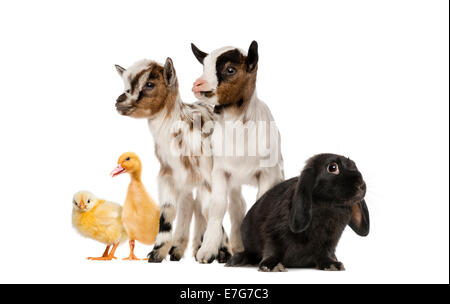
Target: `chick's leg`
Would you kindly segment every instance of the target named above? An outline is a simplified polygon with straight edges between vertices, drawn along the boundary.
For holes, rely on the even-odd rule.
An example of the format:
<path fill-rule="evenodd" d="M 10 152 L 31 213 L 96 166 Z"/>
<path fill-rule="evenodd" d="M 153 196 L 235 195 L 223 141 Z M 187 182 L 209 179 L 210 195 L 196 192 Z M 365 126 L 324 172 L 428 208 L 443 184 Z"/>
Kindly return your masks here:
<path fill-rule="evenodd" d="M 119 243 L 118 243 L 116 244 L 115 244 L 111 250 L 111 251 L 108 256 L 111 259 L 117 259 L 114 255 L 116 250 L 119 245 Z"/>
<path fill-rule="evenodd" d="M 110 253 L 109 250 L 111 247 L 111 245 L 108 245 L 106 248 L 105 252 L 104 252 L 102 257 L 96 257 L 98 258 L 93 257 L 89 257 L 88 260 L 97 261 L 107 261 L 115 259 L 117 259 L 114 255 L 115 252 L 119 244 L 115 244 L 112 249 Z"/>
<path fill-rule="evenodd" d="M 111 246 L 109 244 L 106 248 L 105 252 L 103 253 L 102 257 L 97 258 L 93 257 L 89 257 L 86 259 L 91 260 L 108 260 L 105 258 L 108 258 L 109 254 L 108 255 L 109 251 L 109 250 Z"/>
<path fill-rule="evenodd" d="M 134 253 L 135 244 L 135 240 L 130 240 L 129 243 L 130 249 L 130 253 L 129 257 L 122 259 L 125 260 L 141 260 L 135 256 Z"/>
<path fill-rule="evenodd" d="M 111 246 L 112 245 L 108 245 L 105 250 L 105 251 L 102 256 L 102 257 L 106 257 L 109 256 L 109 250 Z"/>

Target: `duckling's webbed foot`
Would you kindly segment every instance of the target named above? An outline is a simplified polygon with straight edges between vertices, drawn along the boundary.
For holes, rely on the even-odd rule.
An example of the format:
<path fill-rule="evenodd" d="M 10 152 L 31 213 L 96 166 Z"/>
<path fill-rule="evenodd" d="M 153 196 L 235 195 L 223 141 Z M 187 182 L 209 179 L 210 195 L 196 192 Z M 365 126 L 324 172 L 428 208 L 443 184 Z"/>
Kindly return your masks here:
<path fill-rule="evenodd" d="M 129 257 L 125 258 L 122 259 L 124 260 L 133 261 L 142 260 L 138 258 L 137 258 L 134 253 L 135 243 L 135 241 L 134 240 L 130 240 L 129 243 L 130 249 L 130 253 Z"/>

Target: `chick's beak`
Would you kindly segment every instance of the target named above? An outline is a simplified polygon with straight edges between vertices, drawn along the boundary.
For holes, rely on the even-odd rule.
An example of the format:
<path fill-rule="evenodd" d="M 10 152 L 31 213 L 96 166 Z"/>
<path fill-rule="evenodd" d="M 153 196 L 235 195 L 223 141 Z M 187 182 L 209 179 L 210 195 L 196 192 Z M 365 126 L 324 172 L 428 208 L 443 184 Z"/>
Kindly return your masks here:
<path fill-rule="evenodd" d="M 111 177 L 114 177 L 121 174 L 126 172 L 126 170 L 127 169 L 123 168 L 119 163 L 116 168 L 111 172 Z"/>
<path fill-rule="evenodd" d="M 80 209 L 84 209 L 82 210 L 86 209 L 86 205 L 82 199 L 80 202 L 80 207 L 79 205 Z"/>

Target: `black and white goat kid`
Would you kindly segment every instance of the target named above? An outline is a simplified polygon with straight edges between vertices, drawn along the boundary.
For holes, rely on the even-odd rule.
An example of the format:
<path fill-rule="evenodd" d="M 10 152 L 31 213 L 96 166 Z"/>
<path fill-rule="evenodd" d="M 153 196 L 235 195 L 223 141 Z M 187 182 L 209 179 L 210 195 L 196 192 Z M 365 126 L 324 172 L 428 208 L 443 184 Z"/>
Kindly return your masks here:
<path fill-rule="evenodd" d="M 214 51 L 209 54 L 199 50 L 196 46 L 192 44 L 192 51 L 199 62 L 203 64 L 203 75 L 194 83 L 193 92 L 197 98 L 214 106 L 215 118 L 216 122 L 211 141 L 213 147 L 214 163 L 212 173 L 212 189 L 211 200 L 204 213 L 207 218 L 207 229 L 205 233 L 203 244 L 197 254 L 197 260 L 202 263 L 211 263 L 221 248 L 223 218 L 228 207 L 232 226 L 230 237 L 233 252 L 241 252 L 243 248 L 240 232 L 240 227 L 246 212 L 246 205 L 241 192 L 241 188 L 244 184 L 256 186 L 258 190 L 258 198 L 275 185 L 284 180 L 283 163 L 280 148 L 280 137 L 272 115 L 268 107 L 256 95 L 256 81 L 258 65 L 258 44 L 253 40 L 247 52 L 234 47 L 225 47 Z"/>

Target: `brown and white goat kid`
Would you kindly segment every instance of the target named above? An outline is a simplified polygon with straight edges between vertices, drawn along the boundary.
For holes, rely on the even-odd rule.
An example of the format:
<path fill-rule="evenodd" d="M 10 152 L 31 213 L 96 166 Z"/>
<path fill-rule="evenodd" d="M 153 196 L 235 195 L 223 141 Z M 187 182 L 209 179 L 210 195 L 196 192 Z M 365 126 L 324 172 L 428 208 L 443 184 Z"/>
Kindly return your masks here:
<path fill-rule="evenodd" d="M 213 115 L 213 109 L 210 105 L 200 102 L 192 104 L 184 104 L 179 96 L 177 76 L 171 59 L 167 58 L 164 66 L 150 60 L 140 60 L 126 70 L 116 64 L 116 68 L 124 82 L 125 88 L 124 93 L 119 96 L 116 102 L 116 109 L 122 115 L 138 118 L 146 118 L 155 143 L 155 153 L 160 163 L 160 170 L 158 179 L 160 210 L 160 228 L 153 250 L 148 254 L 149 262 L 161 262 L 169 253 L 172 261 L 177 261 L 182 258 L 188 243 L 190 225 L 193 213 L 195 213 L 194 256 L 200 247 L 206 226 L 206 221 L 201 212 L 201 202 L 209 199 L 211 188 L 211 173 L 213 162 L 211 155 L 210 142 L 211 128 L 204 128 L 207 123 L 212 123 Z M 228 239 L 224 233 L 219 260 L 224 263 L 229 258 Z M 172 239 L 172 227 L 175 217 L 177 217 L 177 227 Z M 197 188 L 197 196 L 194 200 L 193 192 Z"/>
<path fill-rule="evenodd" d="M 192 51 L 199 62 L 203 64 L 203 75 L 194 83 L 193 90 L 197 98 L 215 106 L 216 122 L 212 137 L 212 141 L 214 160 L 212 175 L 212 189 L 211 200 L 208 206 L 208 211 L 203 213 L 207 216 L 207 228 L 202 245 L 195 258 L 202 263 L 210 263 L 217 254 L 221 244 L 222 232 L 221 228 L 224 215 L 228 206 L 232 227 L 230 236 L 233 253 L 240 252 L 243 248 L 240 232 L 240 227 L 246 212 L 246 205 L 241 193 L 241 186 L 245 184 L 257 186 L 258 190 L 257 198 L 261 197 L 264 193 L 275 185 L 284 180 L 283 163 L 280 147 L 280 137 L 272 115 L 268 107 L 256 95 L 256 80 L 258 65 L 258 45 L 254 40 L 250 46 L 248 52 L 232 47 L 226 47 L 216 50 L 209 54 L 201 51 L 192 43 Z"/>

